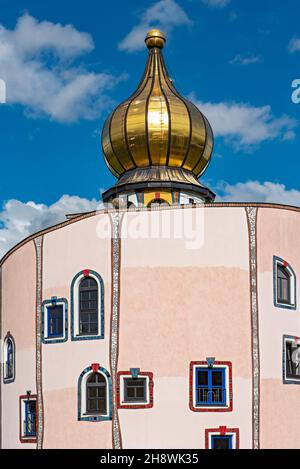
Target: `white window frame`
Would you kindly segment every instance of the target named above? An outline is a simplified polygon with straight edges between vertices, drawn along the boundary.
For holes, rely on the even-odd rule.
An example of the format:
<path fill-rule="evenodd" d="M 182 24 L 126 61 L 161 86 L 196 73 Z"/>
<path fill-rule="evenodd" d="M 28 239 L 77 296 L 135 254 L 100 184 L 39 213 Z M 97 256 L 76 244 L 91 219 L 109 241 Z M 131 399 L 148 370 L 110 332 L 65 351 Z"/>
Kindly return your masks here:
<path fill-rule="evenodd" d="M 227 431 L 223 434 L 220 433 L 220 431 L 208 431 L 208 449 L 213 449 L 212 446 L 212 436 L 232 436 L 232 449 L 237 449 L 237 437 L 236 432 L 227 432 Z"/>
<path fill-rule="evenodd" d="M 150 379 L 148 375 L 143 375 L 139 374 L 134 378 L 139 379 L 146 379 L 146 400 L 142 401 L 134 402 L 125 400 L 125 379 L 132 378 L 132 374 L 126 374 L 122 375 L 123 374 L 119 375 L 120 397 L 120 403 L 123 407 L 123 405 L 129 406 L 136 407 L 147 405 L 151 404 L 150 403 Z"/>
<path fill-rule="evenodd" d="M 16 365 L 16 351 L 15 342 L 13 338 L 9 333 L 5 338 L 4 340 L 3 347 L 3 382 L 6 384 L 13 382 L 14 382 L 15 378 L 15 373 L 16 373 L 15 369 Z M 7 377 L 6 374 L 6 365 L 8 358 L 8 343 L 9 339 L 11 341 L 13 349 L 13 376 L 11 377 Z"/>
<path fill-rule="evenodd" d="M 284 363 L 283 372 L 283 380 L 285 384 L 300 384 L 300 375 L 299 373 L 299 378 L 288 378 L 287 375 L 287 370 L 286 351 L 286 344 L 289 343 L 295 343 L 295 338 L 291 336 L 284 336 L 283 339 L 283 352 L 284 356 L 283 359 Z M 298 338 L 297 337 L 296 344 L 297 342 L 297 347 L 300 347 L 300 339 Z"/>
<path fill-rule="evenodd" d="M 66 300 L 61 299 L 61 298 L 59 299 L 47 300 L 43 302 L 44 313 L 43 318 L 43 341 L 46 343 L 52 343 L 63 342 L 67 340 L 67 329 L 68 329 L 66 325 L 67 319 L 67 304 Z M 63 336 L 59 337 L 49 337 L 48 334 L 48 307 L 55 306 L 60 306 L 62 305 L 63 307 Z"/>
<path fill-rule="evenodd" d="M 230 367 L 227 365 L 219 364 L 215 364 L 212 368 L 207 365 L 198 364 L 194 364 L 193 367 L 193 394 L 192 392 L 193 401 L 192 401 L 194 409 L 209 410 L 218 410 L 230 408 L 230 386 L 229 379 L 230 375 L 229 371 Z M 213 406 L 200 406 L 196 404 L 196 398 L 195 394 L 196 384 L 196 369 L 198 369 L 199 368 L 207 368 L 205 369 L 214 368 L 220 368 L 225 369 L 225 379 L 226 399 L 226 403 L 225 405 Z"/>
<path fill-rule="evenodd" d="M 87 381 L 90 375 L 94 373 L 93 369 L 84 374 L 84 375 L 81 382 L 81 408 L 80 417 L 83 419 L 89 417 L 91 418 L 96 417 L 105 417 L 109 418 L 110 416 L 110 390 L 108 378 L 105 373 L 103 373 L 99 368 L 96 373 L 98 373 L 105 377 L 106 385 L 106 407 L 107 411 L 106 414 L 101 414 L 101 416 L 97 414 L 91 413 L 87 413 L 86 402 L 86 395 Z"/>
<path fill-rule="evenodd" d="M 274 278 L 274 306 L 289 309 L 296 309 L 296 277 L 295 273 L 289 264 L 282 259 L 278 257 L 274 256 L 274 270 L 273 274 Z M 278 264 L 286 269 L 290 276 L 290 303 L 282 303 L 278 301 L 277 286 L 277 272 Z"/>
<path fill-rule="evenodd" d="M 97 282 L 98 290 L 98 327 L 97 334 L 93 335 L 89 334 L 80 334 L 79 331 L 79 286 L 82 279 L 86 276 L 82 273 L 77 277 L 74 283 L 72 293 L 73 297 L 73 306 L 72 304 L 73 311 L 73 315 L 72 319 L 73 325 L 72 324 L 73 329 L 72 340 L 96 339 L 103 338 L 101 334 L 102 328 L 102 287 L 98 277 L 91 272 L 87 276 L 92 278 Z"/>

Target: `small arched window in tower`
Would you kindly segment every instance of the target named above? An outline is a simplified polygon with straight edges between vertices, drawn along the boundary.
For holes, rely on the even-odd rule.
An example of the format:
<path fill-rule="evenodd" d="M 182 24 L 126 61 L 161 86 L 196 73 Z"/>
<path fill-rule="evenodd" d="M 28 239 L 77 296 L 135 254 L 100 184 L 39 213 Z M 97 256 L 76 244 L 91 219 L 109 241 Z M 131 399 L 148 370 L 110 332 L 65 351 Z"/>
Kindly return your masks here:
<path fill-rule="evenodd" d="M 15 346 L 14 341 L 11 335 L 7 335 L 7 336 L 4 341 L 4 371 L 3 375 L 4 383 L 9 383 L 14 381 L 15 375 Z"/>
<path fill-rule="evenodd" d="M 290 304 L 291 298 L 291 291 L 290 293 L 291 287 L 290 289 L 291 278 L 290 274 L 285 266 L 278 264 L 277 267 L 277 300 L 279 303 Z"/>
<path fill-rule="evenodd" d="M 86 387 L 86 410 L 87 414 L 106 415 L 107 411 L 107 386 L 105 377 L 99 373 L 91 373 L 87 380 Z"/>
<path fill-rule="evenodd" d="M 80 283 L 79 290 L 79 333 L 83 335 L 97 335 L 98 331 L 98 285 L 95 279 L 91 277 L 87 276 L 82 279 Z"/>
<path fill-rule="evenodd" d="M 278 257 L 274 256 L 273 258 L 274 268 L 273 266 L 274 288 L 274 305 L 277 307 L 292 309 L 296 309 L 296 276 L 290 264 L 286 261 Z"/>
<path fill-rule="evenodd" d="M 158 198 L 156 198 L 149 202 L 149 203 L 147 207 L 149 208 L 158 206 L 163 205 L 169 206 L 168 201 L 167 203 L 164 199 Z"/>

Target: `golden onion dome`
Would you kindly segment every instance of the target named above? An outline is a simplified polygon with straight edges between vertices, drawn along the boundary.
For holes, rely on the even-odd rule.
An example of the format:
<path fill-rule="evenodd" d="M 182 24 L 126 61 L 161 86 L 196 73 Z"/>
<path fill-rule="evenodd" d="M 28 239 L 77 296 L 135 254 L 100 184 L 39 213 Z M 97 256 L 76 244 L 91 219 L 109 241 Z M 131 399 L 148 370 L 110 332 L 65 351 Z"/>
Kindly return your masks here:
<path fill-rule="evenodd" d="M 185 98 L 181 96 L 175 88 L 168 74 L 161 51 L 166 41 L 164 34 L 160 31 L 155 29 L 148 32 L 145 41 L 149 51 L 146 67 L 141 81 L 136 91 L 113 111 L 105 122 L 102 135 L 102 145 L 106 163 L 112 172 L 119 178 L 126 172 L 137 168 L 158 167 L 179 168 L 193 173 L 198 178 L 207 168 L 213 150 L 213 135 L 211 127 L 207 119 L 195 105 Z"/>

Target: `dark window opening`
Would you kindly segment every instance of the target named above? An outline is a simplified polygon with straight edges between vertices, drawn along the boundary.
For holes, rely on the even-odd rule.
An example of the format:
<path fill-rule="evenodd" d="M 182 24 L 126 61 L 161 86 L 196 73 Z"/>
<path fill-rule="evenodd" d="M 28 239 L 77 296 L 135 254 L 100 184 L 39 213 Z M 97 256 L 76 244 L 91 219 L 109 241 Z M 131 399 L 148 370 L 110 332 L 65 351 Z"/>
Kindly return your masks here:
<path fill-rule="evenodd" d="M 225 372 L 225 368 L 196 368 L 196 406 L 226 406 L 226 391 Z"/>
<path fill-rule="evenodd" d="M 125 402 L 145 402 L 146 400 L 146 378 L 124 378 L 124 398 Z"/>
<path fill-rule="evenodd" d="M 13 379 L 14 375 L 14 348 L 12 340 L 8 337 L 6 347 L 7 352 L 6 353 L 5 372 L 5 379 Z"/>
<path fill-rule="evenodd" d="M 88 378 L 86 386 L 86 413 L 90 414 L 105 415 L 107 412 L 107 386 L 105 377 L 99 373 L 92 373 Z"/>
<path fill-rule="evenodd" d="M 79 333 L 82 335 L 98 335 L 98 285 L 95 279 L 89 277 L 85 277 L 80 281 L 79 292 Z"/>
<path fill-rule="evenodd" d="M 223 435 L 225 436 L 217 435 L 212 435 L 211 438 L 211 448 L 214 449 L 232 449 L 232 435 Z"/>
<path fill-rule="evenodd" d="M 24 436 L 29 437 L 35 437 L 36 435 L 36 400 L 26 400 L 25 402 L 24 400 L 25 410 L 25 419 L 23 423 L 24 427 Z"/>
<path fill-rule="evenodd" d="M 285 347 L 286 345 L 286 376 L 287 378 L 300 380 L 300 345 L 296 343 L 292 342 L 286 342 Z"/>
<path fill-rule="evenodd" d="M 278 264 L 277 267 L 277 302 L 279 303 L 290 304 L 291 302 L 291 277 L 287 269 L 282 265 Z"/>
<path fill-rule="evenodd" d="M 166 206 L 170 205 L 164 200 L 160 198 L 155 198 L 157 199 L 153 199 L 148 205 L 148 207 L 163 205 L 168 205 Z"/>
<path fill-rule="evenodd" d="M 63 305 L 55 305 L 51 306 L 47 306 L 48 318 L 48 337 L 63 337 L 64 332 L 63 329 L 64 313 L 64 309 Z"/>

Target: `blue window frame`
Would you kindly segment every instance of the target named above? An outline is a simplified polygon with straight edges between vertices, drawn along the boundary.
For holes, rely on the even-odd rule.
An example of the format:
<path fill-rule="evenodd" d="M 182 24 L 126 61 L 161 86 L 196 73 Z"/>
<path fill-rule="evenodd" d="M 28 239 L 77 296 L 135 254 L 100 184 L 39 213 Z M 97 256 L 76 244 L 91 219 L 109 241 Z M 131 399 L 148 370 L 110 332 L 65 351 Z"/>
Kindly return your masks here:
<path fill-rule="evenodd" d="M 6 373 L 5 378 L 8 379 L 12 379 L 14 375 L 14 355 L 13 344 L 11 339 L 8 339 L 7 344 L 7 352 L 6 369 Z"/>
<path fill-rule="evenodd" d="M 25 411 L 24 430 L 24 436 L 27 437 L 35 437 L 36 435 L 36 400 L 26 400 L 25 402 L 24 400 L 25 407 Z"/>
<path fill-rule="evenodd" d="M 211 438 L 211 449 L 232 449 L 232 435 L 212 435 Z"/>
<path fill-rule="evenodd" d="M 195 401 L 197 406 L 222 406 L 226 405 L 226 389 L 225 368 L 211 368 L 197 367 L 196 370 L 196 397 Z"/>
<path fill-rule="evenodd" d="M 63 322 L 64 316 L 63 305 L 55 305 L 51 306 L 47 306 L 48 316 L 48 337 L 63 337 L 64 333 L 64 326 Z"/>

